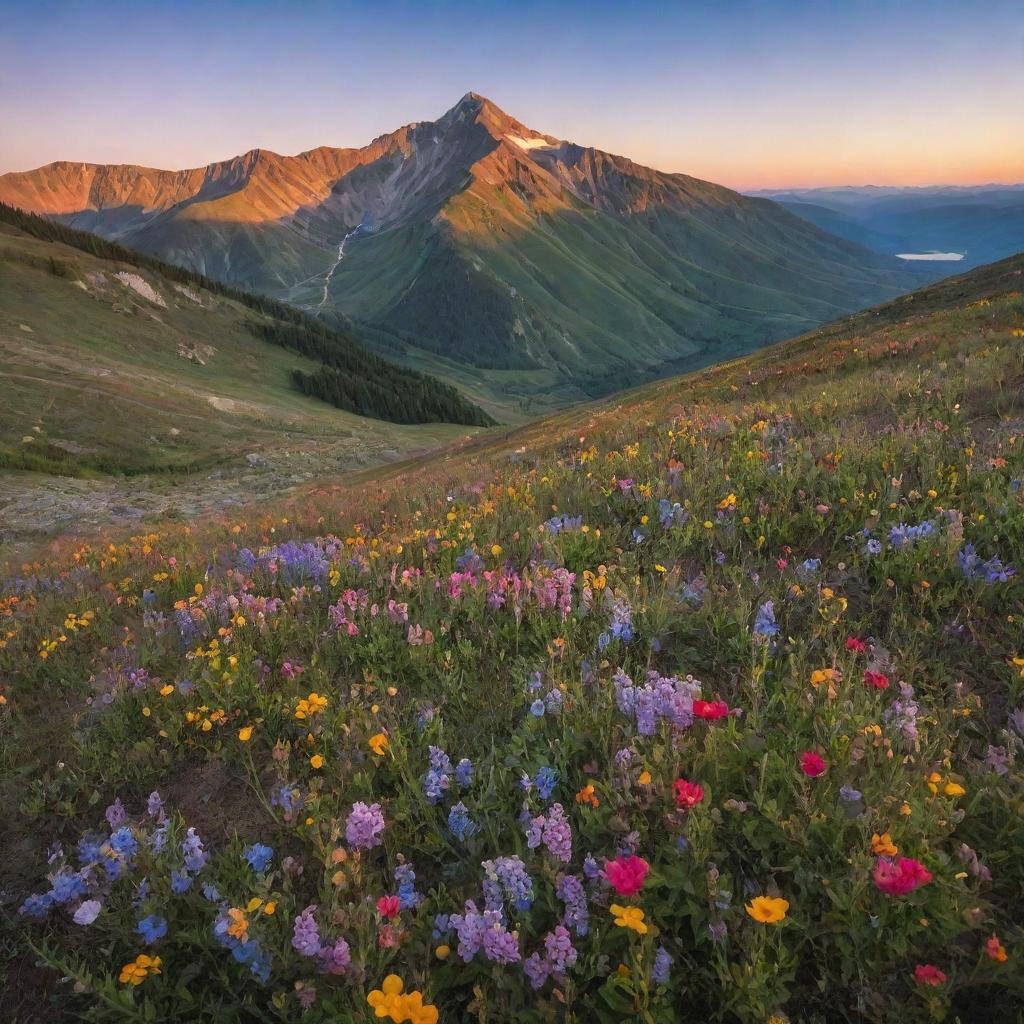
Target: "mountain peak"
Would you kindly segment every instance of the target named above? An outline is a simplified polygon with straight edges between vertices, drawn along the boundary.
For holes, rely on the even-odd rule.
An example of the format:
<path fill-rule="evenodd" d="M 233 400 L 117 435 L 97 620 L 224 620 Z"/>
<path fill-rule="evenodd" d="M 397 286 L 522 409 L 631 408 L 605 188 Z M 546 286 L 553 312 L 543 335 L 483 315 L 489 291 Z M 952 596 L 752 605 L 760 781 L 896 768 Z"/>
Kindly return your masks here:
<path fill-rule="evenodd" d="M 449 125 L 464 121 L 481 124 L 497 137 L 509 131 L 524 128 L 517 120 L 506 113 L 491 100 L 475 92 L 469 91 L 438 120 Z"/>

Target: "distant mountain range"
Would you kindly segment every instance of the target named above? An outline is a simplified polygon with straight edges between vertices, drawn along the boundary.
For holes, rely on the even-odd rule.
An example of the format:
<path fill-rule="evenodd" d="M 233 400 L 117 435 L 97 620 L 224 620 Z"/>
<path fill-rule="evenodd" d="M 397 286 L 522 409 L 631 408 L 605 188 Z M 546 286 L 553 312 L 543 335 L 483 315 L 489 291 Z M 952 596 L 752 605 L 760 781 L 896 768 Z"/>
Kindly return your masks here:
<path fill-rule="evenodd" d="M 1024 184 L 1010 185 L 910 187 L 852 186 L 808 189 L 762 190 L 751 195 L 780 202 L 790 211 L 829 232 L 886 255 L 939 252 L 963 254 L 963 259 L 954 266 L 961 269 L 977 266 L 1024 251 Z"/>
<path fill-rule="evenodd" d="M 777 204 L 679 174 L 661 173 L 630 160 L 536 132 L 472 92 L 435 122 L 410 124 L 359 149 L 320 148 L 288 158 L 260 149 L 227 161 L 185 171 L 62 162 L 0 177 L 0 199 L 238 285 L 286 300 L 333 322 L 350 324 L 367 344 L 416 368 L 443 374 L 495 410 L 531 410 L 610 392 L 619 387 L 731 357 L 904 292 L 924 280 L 920 271 L 826 232 Z"/>

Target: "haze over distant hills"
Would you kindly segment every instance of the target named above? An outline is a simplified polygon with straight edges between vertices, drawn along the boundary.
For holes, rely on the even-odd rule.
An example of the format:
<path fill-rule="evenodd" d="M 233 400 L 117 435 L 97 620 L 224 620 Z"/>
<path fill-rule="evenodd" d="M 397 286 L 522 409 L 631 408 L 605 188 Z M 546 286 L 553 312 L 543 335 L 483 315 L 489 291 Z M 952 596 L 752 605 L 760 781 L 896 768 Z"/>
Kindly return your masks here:
<path fill-rule="evenodd" d="M 957 267 L 973 267 L 1024 251 L 1024 185 L 992 185 L 976 186 L 941 186 L 919 187 L 859 186 L 762 190 L 750 194 L 782 203 L 787 209 L 831 233 L 863 245 L 885 256 L 903 253 L 954 252 L 964 255 Z"/>
<path fill-rule="evenodd" d="M 777 204 L 679 174 L 664 173 L 530 129 L 482 97 L 470 92 L 437 121 L 410 124 L 359 149 L 319 148 L 290 158 L 259 149 L 206 167 L 180 171 L 61 162 L 0 177 L 0 199 L 206 273 L 354 325 L 365 342 L 418 368 L 441 373 L 508 408 L 561 403 L 727 358 L 899 294 L 923 280 L 920 272 L 827 233 Z"/>

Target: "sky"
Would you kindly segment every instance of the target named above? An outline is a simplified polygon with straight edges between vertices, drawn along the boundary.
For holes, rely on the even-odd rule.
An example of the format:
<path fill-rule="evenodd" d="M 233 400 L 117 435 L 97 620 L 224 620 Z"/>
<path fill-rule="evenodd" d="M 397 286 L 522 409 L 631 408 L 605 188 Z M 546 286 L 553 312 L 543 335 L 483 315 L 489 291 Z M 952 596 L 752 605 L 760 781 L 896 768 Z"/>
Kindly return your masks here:
<path fill-rule="evenodd" d="M 65 2 L 0 0 L 0 172 L 29 169 L 57 159 L 181 168 L 202 165 L 259 147 L 290 154 L 322 145 L 359 146 L 408 122 L 436 119 L 468 91 L 479 92 L 535 130 L 627 156 L 661 170 L 682 172 L 742 189 L 848 184 L 968 184 L 1024 181 L 1024 4 L 1019 0 L 865 0 L 652 2 L 370 2 Z"/>

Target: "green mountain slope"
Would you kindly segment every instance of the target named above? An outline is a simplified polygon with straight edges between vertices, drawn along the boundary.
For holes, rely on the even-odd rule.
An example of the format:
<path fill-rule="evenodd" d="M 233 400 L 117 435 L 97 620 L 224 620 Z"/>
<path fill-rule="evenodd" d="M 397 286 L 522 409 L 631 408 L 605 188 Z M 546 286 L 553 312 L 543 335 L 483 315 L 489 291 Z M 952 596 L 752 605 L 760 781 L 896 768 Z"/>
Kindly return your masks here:
<path fill-rule="evenodd" d="M 434 369 L 508 410 L 536 408 L 605 393 L 614 387 L 738 354 L 898 294 L 923 279 L 912 270 L 825 233 L 769 201 L 746 198 L 721 186 L 640 166 L 629 159 L 540 134 L 471 92 L 436 122 L 409 125 L 358 150 L 318 149 L 290 158 L 260 150 L 207 168 L 181 172 L 63 163 L 0 178 L 0 198 L 83 227 L 216 277 L 286 299 L 330 320 L 351 319 L 367 342 L 413 366 Z"/>
<path fill-rule="evenodd" d="M 0 542 L 71 526 L 175 509 L 182 515 L 286 489 L 322 474 L 394 459 L 462 436 L 472 427 L 434 423 L 410 426 L 356 415 L 305 394 L 294 378 L 343 373 L 348 389 L 338 404 L 373 408 L 381 385 L 389 387 L 385 405 L 437 401 L 471 420 L 481 414 L 444 385 L 411 375 L 281 304 L 195 283 L 173 267 L 164 272 L 129 253 L 110 259 L 29 234 L 0 212 Z M 82 235 L 77 241 L 108 247 L 101 239 Z"/>

